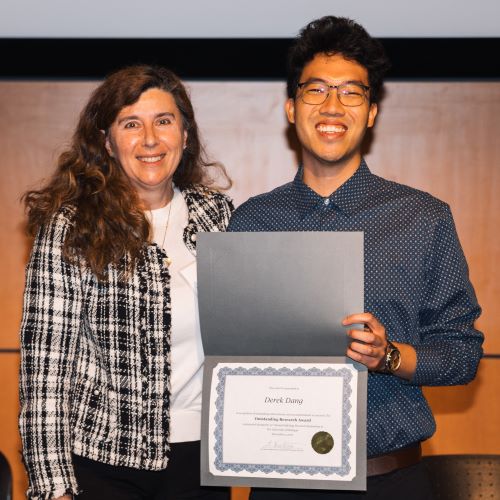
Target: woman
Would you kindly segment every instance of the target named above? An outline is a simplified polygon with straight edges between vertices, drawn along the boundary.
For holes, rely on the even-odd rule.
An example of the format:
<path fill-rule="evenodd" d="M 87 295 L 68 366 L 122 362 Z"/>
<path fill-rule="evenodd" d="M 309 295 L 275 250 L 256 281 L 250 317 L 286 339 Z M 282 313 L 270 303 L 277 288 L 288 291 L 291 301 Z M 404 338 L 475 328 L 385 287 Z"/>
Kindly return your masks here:
<path fill-rule="evenodd" d="M 21 338 L 22 351 L 20 393 L 21 404 L 20 423 L 24 458 L 30 482 L 28 497 L 39 499 L 126 499 L 229 498 L 228 490 L 199 487 L 199 454 L 201 387 L 203 355 L 198 321 L 194 278 L 196 234 L 201 231 L 225 231 L 233 206 L 227 197 L 207 187 L 206 169 L 214 165 L 205 161 L 191 103 L 181 81 L 164 67 L 133 66 L 112 74 L 95 90 L 80 117 L 70 149 L 61 155 L 55 175 L 43 189 L 25 194 L 29 230 L 35 239 L 27 271 Z"/>

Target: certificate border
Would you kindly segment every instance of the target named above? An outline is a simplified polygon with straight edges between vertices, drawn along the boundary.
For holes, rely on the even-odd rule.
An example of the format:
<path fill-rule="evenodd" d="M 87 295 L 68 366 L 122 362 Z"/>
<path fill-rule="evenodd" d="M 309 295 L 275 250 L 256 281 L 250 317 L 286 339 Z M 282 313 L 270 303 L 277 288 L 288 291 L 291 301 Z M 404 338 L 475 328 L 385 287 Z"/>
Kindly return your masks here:
<path fill-rule="evenodd" d="M 352 371 L 344 367 L 338 369 L 330 368 L 321 369 L 316 367 L 310 368 L 299 367 L 294 369 L 286 368 L 277 369 L 269 366 L 263 369 L 255 367 L 251 362 L 251 366 L 247 368 L 240 365 L 236 368 L 225 367 L 219 371 L 216 391 L 218 395 L 215 404 L 216 410 L 215 419 L 216 423 L 215 436 L 215 443 L 216 453 L 215 466 L 219 471 L 248 472 L 254 472 L 261 471 L 267 473 L 273 472 L 284 473 L 291 472 L 297 474 L 302 472 L 312 475 L 316 474 L 346 476 L 350 471 L 349 457 L 351 453 L 351 434 L 347 428 L 351 422 L 349 414 L 352 408 L 349 399 L 351 391 L 350 383 L 352 378 Z M 226 379 L 231 375 L 242 376 L 249 375 L 253 376 L 266 375 L 278 376 L 341 377 L 343 386 L 342 427 L 342 440 L 341 465 L 336 467 L 320 466 L 279 465 L 234 463 L 223 462 L 222 458 L 223 444 L 223 411 Z"/>
<path fill-rule="evenodd" d="M 244 486 L 286 488 L 314 489 L 366 490 L 366 408 L 367 386 L 367 368 L 346 357 L 320 357 L 244 356 L 207 356 L 205 359 L 203 389 L 202 424 L 201 441 L 201 484 L 207 486 Z M 214 368 L 220 363 L 237 363 L 242 365 L 260 363 L 293 363 L 302 365 L 315 364 L 350 364 L 358 371 L 357 394 L 356 461 L 355 467 L 356 473 L 351 481 L 326 479 L 259 478 L 250 476 L 246 477 L 239 477 L 212 474 L 209 469 L 209 452 L 208 448 L 209 426 L 209 414 L 211 405 L 215 404 L 220 406 L 220 395 L 216 401 L 210 401 L 212 380 Z M 237 464 L 237 472 L 264 470 L 254 464 L 248 469 L 245 464 Z M 301 472 L 321 473 L 326 471 L 305 471 Z M 226 470 L 231 470 L 231 464 L 226 464 Z M 307 366 L 303 366 L 298 370 L 302 369 L 307 372 Z M 274 466 L 273 471 L 280 472 Z M 337 472 L 332 469 L 328 473 Z M 282 374 L 276 370 L 276 375 Z"/>

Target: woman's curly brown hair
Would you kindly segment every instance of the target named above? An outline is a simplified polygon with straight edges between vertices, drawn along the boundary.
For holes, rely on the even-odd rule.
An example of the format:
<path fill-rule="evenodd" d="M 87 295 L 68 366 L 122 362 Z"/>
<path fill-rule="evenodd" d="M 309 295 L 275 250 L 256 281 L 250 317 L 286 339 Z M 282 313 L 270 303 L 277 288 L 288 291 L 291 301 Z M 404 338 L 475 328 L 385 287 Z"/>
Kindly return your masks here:
<path fill-rule="evenodd" d="M 27 232 L 33 236 L 63 207 L 72 207 L 74 211 L 73 223 L 68 231 L 63 250 L 65 258 L 74 263 L 81 258 L 90 269 L 101 279 L 105 278 L 106 268 L 109 264 L 119 266 L 126 260 L 133 266 L 139 257 L 144 243 L 150 239 L 150 228 L 138 195 L 118 162 L 107 153 L 105 142 L 109 129 L 122 108 L 135 103 L 145 91 L 154 87 L 171 93 L 181 113 L 184 129 L 187 133 L 187 141 L 181 161 L 173 176 L 174 184 L 181 189 L 194 184 L 211 185 L 208 169 L 215 166 L 222 170 L 223 177 L 230 186 L 230 181 L 221 164 L 208 162 L 200 139 L 192 105 L 184 85 L 174 73 L 164 67 L 139 65 L 124 68 L 110 75 L 93 93 L 82 111 L 69 149 L 60 155 L 55 173 L 43 189 L 28 191 L 23 197 L 28 215 Z"/>

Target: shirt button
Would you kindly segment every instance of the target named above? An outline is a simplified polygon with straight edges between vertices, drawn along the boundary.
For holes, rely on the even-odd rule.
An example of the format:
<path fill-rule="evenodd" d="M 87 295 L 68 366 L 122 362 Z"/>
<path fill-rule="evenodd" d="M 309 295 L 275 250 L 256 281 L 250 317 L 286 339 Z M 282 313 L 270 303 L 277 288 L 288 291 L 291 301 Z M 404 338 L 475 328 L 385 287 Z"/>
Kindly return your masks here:
<path fill-rule="evenodd" d="M 197 236 L 196 234 L 192 234 L 190 238 L 192 242 L 195 242 L 197 237 Z"/>
<path fill-rule="evenodd" d="M 93 391 L 93 394 L 97 396 L 98 395 L 100 394 L 100 391 L 97 389 Z"/>
<path fill-rule="evenodd" d="M 329 205 L 330 201 L 330 200 L 329 198 L 325 198 L 324 201 L 324 205 Z"/>

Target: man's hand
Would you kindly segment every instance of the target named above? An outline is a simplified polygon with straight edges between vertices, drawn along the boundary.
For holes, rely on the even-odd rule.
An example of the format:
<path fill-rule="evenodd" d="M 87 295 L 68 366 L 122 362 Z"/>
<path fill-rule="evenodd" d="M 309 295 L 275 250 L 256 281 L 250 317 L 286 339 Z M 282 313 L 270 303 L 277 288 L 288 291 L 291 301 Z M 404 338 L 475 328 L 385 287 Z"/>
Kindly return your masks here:
<path fill-rule="evenodd" d="M 363 364 L 371 371 L 379 370 L 384 366 L 387 344 L 386 329 L 374 315 L 370 313 L 358 313 L 346 317 L 341 323 L 345 326 L 356 324 L 365 324 L 364 330 L 349 329 L 348 334 L 353 340 L 346 354 L 350 358 Z M 413 345 L 396 342 L 392 342 L 399 350 L 401 354 L 401 365 L 394 375 L 407 380 L 412 380 L 415 374 L 417 362 L 417 355 Z"/>
<path fill-rule="evenodd" d="M 354 360 L 364 364 L 368 369 L 373 371 L 381 368 L 384 364 L 387 342 L 386 331 L 384 327 L 372 313 L 358 313 L 346 317 L 341 323 L 345 326 L 356 324 L 365 324 L 364 330 L 349 329 L 348 334 L 353 340 L 347 351 L 347 356 Z"/>

